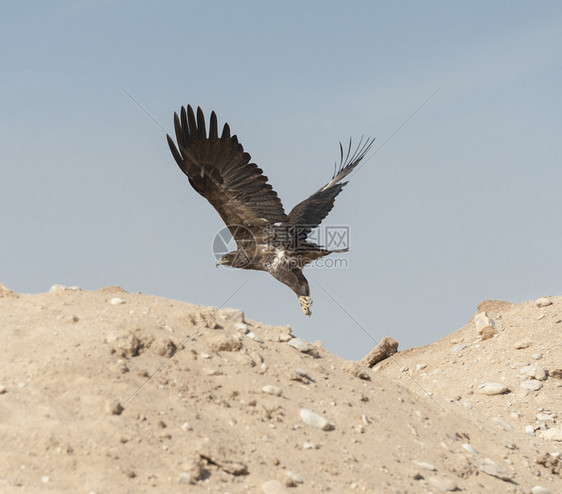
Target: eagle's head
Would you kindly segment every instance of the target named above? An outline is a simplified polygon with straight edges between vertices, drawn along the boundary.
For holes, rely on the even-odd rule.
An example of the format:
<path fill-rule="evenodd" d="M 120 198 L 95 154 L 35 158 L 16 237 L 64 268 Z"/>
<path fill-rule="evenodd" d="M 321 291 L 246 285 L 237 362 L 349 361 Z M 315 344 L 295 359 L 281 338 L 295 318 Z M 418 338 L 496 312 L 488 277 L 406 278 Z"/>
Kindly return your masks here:
<path fill-rule="evenodd" d="M 217 260 L 216 264 L 217 268 L 220 265 L 225 265 L 232 266 L 236 252 L 229 252 L 221 257 Z"/>
<path fill-rule="evenodd" d="M 240 251 L 233 251 L 224 255 L 217 260 L 216 266 L 225 265 L 237 268 L 245 268 L 250 262 L 246 254 Z"/>

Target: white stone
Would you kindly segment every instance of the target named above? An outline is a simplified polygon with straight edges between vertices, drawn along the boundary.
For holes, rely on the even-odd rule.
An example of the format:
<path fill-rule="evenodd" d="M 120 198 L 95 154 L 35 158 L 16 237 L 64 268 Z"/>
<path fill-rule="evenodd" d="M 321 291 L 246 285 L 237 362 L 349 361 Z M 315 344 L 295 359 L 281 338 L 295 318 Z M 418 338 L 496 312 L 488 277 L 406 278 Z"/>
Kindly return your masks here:
<path fill-rule="evenodd" d="M 294 338 L 293 337 L 291 334 L 284 334 L 284 333 L 278 335 L 278 341 L 283 342 L 287 342 Z"/>
<path fill-rule="evenodd" d="M 70 286 L 68 287 L 64 285 L 60 284 L 56 284 L 52 285 L 49 291 L 49 292 L 66 291 L 81 291 L 81 288 L 78 286 Z"/>
<path fill-rule="evenodd" d="M 249 332 L 247 324 L 243 322 L 237 322 L 236 324 L 235 322 L 234 328 L 238 331 L 244 334 L 246 334 Z"/>
<path fill-rule="evenodd" d="M 433 465 L 429 463 L 425 462 L 423 462 L 413 461 L 414 464 L 420 468 L 426 470 L 432 471 L 436 471 L 438 469 Z"/>
<path fill-rule="evenodd" d="M 449 351 L 452 353 L 456 353 L 461 351 L 465 349 L 470 345 L 466 343 L 461 343 L 456 345 Z"/>
<path fill-rule="evenodd" d="M 508 481 L 513 478 L 513 473 L 501 466 L 497 465 L 494 461 L 489 458 L 485 458 L 485 459 L 477 462 L 476 465 L 479 469 L 481 471 L 491 476 L 504 480 Z"/>
<path fill-rule="evenodd" d="M 301 409 L 300 414 L 301 420 L 306 424 L 313 427 L 326 431 L 333 429 L 334 427 L 328 420 L 312 411 L 308 409 Z"/>
<path fill-rule="evenodd" d="M 303 445 L 303 449 L 317 449 L 320 447 L 315 442 L 311 441 L 307 442 L 306 441 Z"/>
<path fill-rule="evenodd" d="M 481 312 L 476 316 L 474 320 L 477 331 L 480 336 L 485 339 L 491 338 L 495 334 L 497 334 L 497 330 L 495 326 L 495 322 L 485 312 Z"/>
<path fill-rule="evenodd" d="M 531 493 L 534 494 L 552 494 L 552 491 L 544 487 L 537 485 L 531 489 Z"/>
<path fill-rule="evenodd" d="M 540 381 L 545 381 L 547 378 L 547 374 L 545 370 L 541 367 L 535 364 L 536 365 L 529 365 L 525 366 L 520 369 L 520 373 L 524 374 L 524 375 L 533 379 L 536 379 Z"/>
<path fill-rule="evenodd" d="M 124 300 L 118 297 L 113 297 L 115 298 L 111 298 L 109 302 L 110 304 L 115 305 L 124 304 L 125 302 Z"/>
<path fill-rule="evenodd" d="M 276 386 L 272 385 L 266 385 L 262 388 L 262 392 L 273 395 L 278 396 L 282 396 L 283 392 L 282 389 Z"/>
<path fill-rule="evenodd" d="M 514 344 L 514 348 L 517 349 L 524 349 L 529 347 L 532 343 L 530 339 L 528 338 L 524 338 L 520 340 L 519 340 Z"/>
<path fill-rule="evenodd" d="M 439 490 L 443 492 L 456 491 L 458 487 L 456 483 L 452 479 L 448 479 L 435 477 L 429 477 L 428 482 L 434 487 Z"/>
<path fill-rule="evenodd" d="M 552 415 L 545 413 L 540 413 L 536 415 L 537 420 L 540 421 L 545 421 L 554 422 L 554 418 Z"/>
<path fill-rule="evenodd" d="M 537 391 L 541 389 L 543 385 L 542 384 L 542 383 L 536 380 L 532 379 L 533 380 L 525 380 L 520 383 L 520 387 L 526 390 L 533 391 Z"/>
<path fill-rule="evenodd" d="M 478 450 L 471 445 L 472 444 L 464 443 L 462 446 L 465 450 L 475 455 L 479 454 Z"/>
<path fill-rule="evenodd" d="M 488 395 L 494 395 L 503 394 L 509 391 L 509 388 L 503 384 L 499 383 L 491 382 L 487 382 L 479 385 L 477 388 L 481 393 Z"/>
<path fill-rule="evenodd" d="M 526 434 L 531 436 L 535 436 L 535 430 L 533 426 L 529 424 L 525 426 L 525 432 Z"/>
<path fill-rule="evenodd" d="M 181 429 L 185 432 L 194 430 L 193 429 L 193 427 L 188 423 L 186 422 L 181 425 Z"/>
<path fill-rule="evenodd" d="M 552 305 L 552 303 L 548 298 L 544 297 L 541 297 L 535 300 L 535 305 L 540 308 L 542 307 L 546 307 Z"/>
<path fill-rule="evenodd" d="M 250 331 L 250 332 L 247 333 L 246 336 L 258 342 L 259 343 L 264 343 L 264 341 L 262 338 Z"/>
<path fill-rule="evenodd" d="M 260 486 L 264 494 L 288 494 L 289 492 L 279 481 L 275 480 L 270 480 L 265 482 Z"/>
<path fill-rule="evenodd" d="M 179 476 L 178 481 L 180 484 L 195 484 L 196 482 L 192 477 L 191 473 L 185 472 L 181 472 Z"/>
<path fill-rule="evenodd" d="M 292 338 L 288 343 L 288 345 L 292 346 L 294 348 L 303 353 L 308 353 L 311 349 L 310 345 L 305 341 L 299 338 Z"/>
<path fill-rule="evenodd" d="M 286 473 L 287 477 L 288 477 L 293 481 L 296 483 L 302 483 L 304 482 L 301 476 L 292 471 L 288 470 Z"/>
<path fill-rule="evenodd" d="M 539 433 L 539 437 L 543 439 L 555 441 L 562 441 L 562 428 L 558 427 L 556 428 L 552 428 L 542 431 Z"/>

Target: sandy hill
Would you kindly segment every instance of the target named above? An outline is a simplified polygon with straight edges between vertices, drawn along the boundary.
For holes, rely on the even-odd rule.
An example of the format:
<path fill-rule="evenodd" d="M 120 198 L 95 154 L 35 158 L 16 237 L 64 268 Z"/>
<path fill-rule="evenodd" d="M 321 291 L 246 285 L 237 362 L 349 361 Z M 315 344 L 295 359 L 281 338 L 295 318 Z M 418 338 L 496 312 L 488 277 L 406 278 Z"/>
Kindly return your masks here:
<path fill-rule="evenodd" d="M 146 295 L 129 293 L 115 286 L 92 292 L 55 285 L 48 293 L 22 295 L 0 286 L 0 492 L 137 493 L 141 492 L 250 493 L 443 492 L 447 491 L 537 493 L 562 492 L 560 475 L 562 370 L 562 297 L 549 297 L 550 304 L 485 302 L 476 312 L 486 314 L 432 345 L 395 354 L 371 369 L 360 363 L 342 360 L 316 344 L 297 339 L 289 327 L 274 327 L 246 319 L 240 310 L 203 307 Z"/>

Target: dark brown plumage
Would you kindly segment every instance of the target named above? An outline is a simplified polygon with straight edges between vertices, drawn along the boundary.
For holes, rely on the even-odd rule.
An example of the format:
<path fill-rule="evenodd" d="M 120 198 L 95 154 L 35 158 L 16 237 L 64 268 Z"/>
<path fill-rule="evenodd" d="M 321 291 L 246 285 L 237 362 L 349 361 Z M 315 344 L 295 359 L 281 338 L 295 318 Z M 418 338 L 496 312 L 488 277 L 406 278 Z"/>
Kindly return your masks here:
<path fill-rule="evenodd" d="M 237 245 L 237 250 L 224 255 L 218 263 L 240 268 L 266 271 L 293 290 L 298 297 L 305 315 L 310 315 L 311 298 L 308 283 L 301 270 L 310 262 L 334 252 L 341 252 L 347 249 L 329 251 L 307 240 L 307 235 L 320 224 L 333 207 L 335 199 L 347 182 L 341 182 L 360 162 L 372 146 L 373 140 L 361 140 L 355 152 L 351 155 L 351 140 L 345 158 L 343 148 L 340 143 L 340 164 L 329 183 L 293 208 L 287 216 L 278 195 L 272 188 L 262 170 L 255 164 L 250 162 L 251 156 L 246 153 L 235 135 L 231 137 L 229 125 L 225 124 L 219 137 L 216 113 L 211 113 L 208 136 L 202 110 L 198 107 L 196 114 L 188 104 L 187 110 L 182 106 L 180 116 L 173 114 L 177 146 L 168 134 L 167 140 L 175 160 L 188 179 L 193 188 L 213 205 L 229 229 Z"/>

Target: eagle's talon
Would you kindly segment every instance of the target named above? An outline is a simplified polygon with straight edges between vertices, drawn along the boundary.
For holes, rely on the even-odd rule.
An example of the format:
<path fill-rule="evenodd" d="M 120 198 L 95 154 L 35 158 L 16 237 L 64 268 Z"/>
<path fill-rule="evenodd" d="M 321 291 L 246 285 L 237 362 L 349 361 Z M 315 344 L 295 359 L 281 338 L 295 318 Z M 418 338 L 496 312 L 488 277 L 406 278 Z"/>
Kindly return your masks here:
<path fill-rule="evenodd" d="M 311 315 L 310 307 L 312 304 L 312 299 L 308 296 L 300 296 L 299 299 L 300 305 L 301 303 L 301 308 L 304 314 L 308 317 Z"/>

